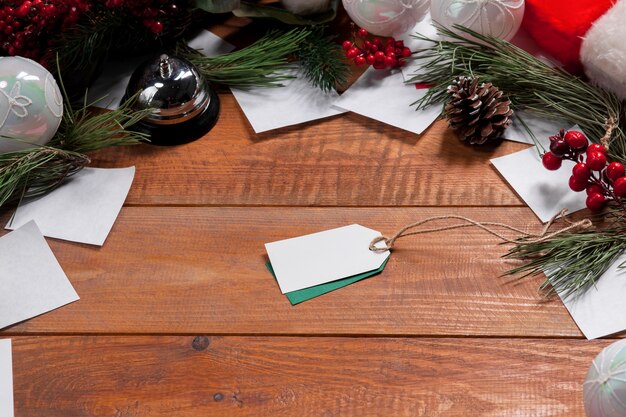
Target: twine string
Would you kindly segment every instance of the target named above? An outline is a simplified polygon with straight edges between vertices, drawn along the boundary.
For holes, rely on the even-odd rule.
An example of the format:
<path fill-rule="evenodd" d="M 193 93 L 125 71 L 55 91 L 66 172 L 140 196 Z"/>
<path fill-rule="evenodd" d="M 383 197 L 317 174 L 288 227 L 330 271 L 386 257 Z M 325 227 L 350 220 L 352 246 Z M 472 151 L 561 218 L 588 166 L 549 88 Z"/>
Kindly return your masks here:
<path fill-rule="evenodd" d="M 576 229 L 586 229 L 592 226 L 592 222 L 588 219 L 572 222 L 564 218 L 568 209 L 563 209 L 547 223 L 539 234 L 534 234 L 504 223 L 490 222 L 479 222 L 463 216 L 457 215 L 450 215 L 434 216 L 405 226 L 392 236 L 388 238 L 384 236 L 379 236 L 373 239 L 369 246 L 370 250 L 376 252 L 384 252 L 392 249 L 398 239 L 409 236 L 450 230 L 468 227 L 477 227 L 495 236 L 504 242 L 513 244 L 518 243 L 518 238 L 510 239 L 493 228 L 500 228 L 515 232 L 529 238 L 523 241 L 525 243 L 537 243 L 545 241 L 563 233 Z M 450 219 L 459 220 L 465 223 L 459 223 L 433 228 L 410 231 L 420 226 L 433 221 Z M 555 231 L 548 233 L 549 229 L 557 219 L 563 219 L 568 225 Z M 384 247 L 377 246 L 379 242 L 384 242 Z"/>
<path fill-rule="evenodd" d="M 613 116 L 608 116 L 610 117 L 606 119 L 605 124 L 605 133 L 603 137 L 599 141 L 601 145 L 602 145 L 608 150 L 610 145 L 610 141 L 613 131 L 617 126 L 617 122 Z"/>

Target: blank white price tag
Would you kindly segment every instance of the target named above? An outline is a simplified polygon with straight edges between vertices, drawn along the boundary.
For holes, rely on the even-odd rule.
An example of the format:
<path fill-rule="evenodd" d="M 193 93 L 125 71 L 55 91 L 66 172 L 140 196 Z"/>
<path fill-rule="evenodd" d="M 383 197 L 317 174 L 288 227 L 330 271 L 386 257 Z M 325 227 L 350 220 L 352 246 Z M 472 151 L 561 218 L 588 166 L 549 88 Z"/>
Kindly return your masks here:
<path fill-rule="evenodd" d="M 380 236 L 379 232 L 356 224 L 266 244 L 265 246 L 282 293 L 286 293 L 353 276 L 380 268 L 383 263 L 389 256 L 389 251 L 379 253 L 371 251 L 369 247 L 370 243 L 375 237 Z"/>

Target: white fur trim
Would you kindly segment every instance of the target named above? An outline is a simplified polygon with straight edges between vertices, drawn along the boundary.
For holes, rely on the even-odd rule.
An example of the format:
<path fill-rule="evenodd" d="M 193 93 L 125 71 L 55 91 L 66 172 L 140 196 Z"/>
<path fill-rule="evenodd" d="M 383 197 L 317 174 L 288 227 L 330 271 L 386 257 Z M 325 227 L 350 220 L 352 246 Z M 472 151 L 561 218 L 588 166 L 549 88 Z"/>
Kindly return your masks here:
<path fill-rule="evenodd" d="M 602 87 L 614 93 L 622 99 L 626 99 L 626 1 L 620 0 L 600 18 L 596 20 L 591 28 L 586 34 L 583 40 L 581 50 L 581 61 L 587 75 L 592 83 Z"/>
<path fill-rule="evenodd" d="M 298 15 L 306 15 L 319 13 L 328 10 L 330 6 L 330 0 L 282 0 L 283 6 L 292 13 Z"/>

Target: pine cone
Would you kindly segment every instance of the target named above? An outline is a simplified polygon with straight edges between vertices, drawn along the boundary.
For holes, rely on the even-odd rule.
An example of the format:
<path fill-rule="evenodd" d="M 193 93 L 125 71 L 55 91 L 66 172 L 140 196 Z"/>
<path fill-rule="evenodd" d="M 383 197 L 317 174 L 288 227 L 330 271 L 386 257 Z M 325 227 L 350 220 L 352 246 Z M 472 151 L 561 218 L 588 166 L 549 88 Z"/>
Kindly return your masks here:
<path fill-rule="evenodd" d="M 453 80 L 447 91 L 450 97 L 445 107 L 445 111 L 450 127 L 457 132 L 462 140 L 466 140 L 471 144 L 481 145 L 487 142 L 500 138 L 504 131 L 511 123 L 511 118 L 513 111 L 510 106 L 510 102 L 498 88 L 489 83 L 478 84 L 478 78 L 460 76 Z"/>

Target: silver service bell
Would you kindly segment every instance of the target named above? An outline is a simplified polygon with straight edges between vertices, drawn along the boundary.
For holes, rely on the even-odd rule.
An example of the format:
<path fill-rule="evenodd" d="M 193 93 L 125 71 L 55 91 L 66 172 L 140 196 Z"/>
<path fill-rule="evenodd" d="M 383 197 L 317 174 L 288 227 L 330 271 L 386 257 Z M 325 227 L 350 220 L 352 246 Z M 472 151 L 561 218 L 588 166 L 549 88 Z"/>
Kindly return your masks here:
<path fill-rule="evenodd" d="M 129 81 L 123 101 L 136 97 L 132 105 L 136 109 L 152 109 L 151 113 L 131 128 L 149 134 L 152 143 L 162 145 L 175 145 L 189 142 L 200 138 L 212 128 L 217 120 L 219 113 L 219 97 L 192 63 L 182 58 L 164 53 L 143 63 L 134 71 Z"/>

